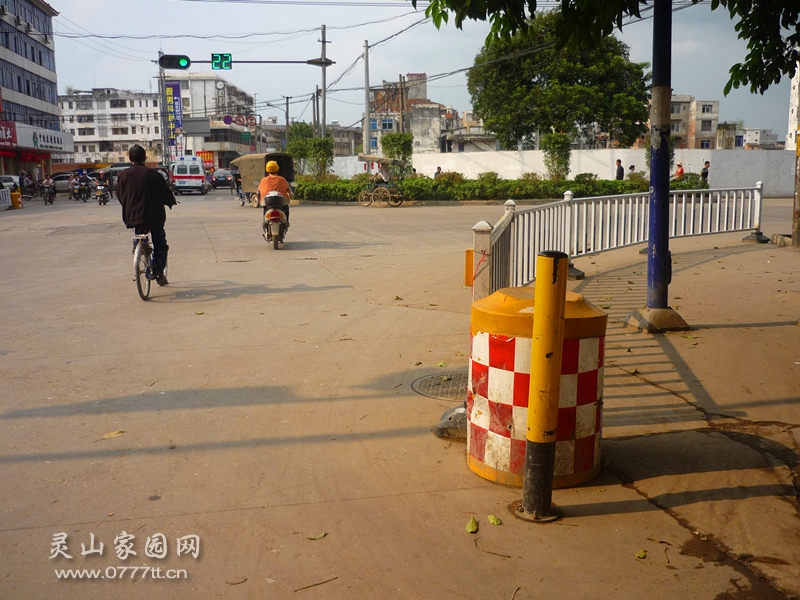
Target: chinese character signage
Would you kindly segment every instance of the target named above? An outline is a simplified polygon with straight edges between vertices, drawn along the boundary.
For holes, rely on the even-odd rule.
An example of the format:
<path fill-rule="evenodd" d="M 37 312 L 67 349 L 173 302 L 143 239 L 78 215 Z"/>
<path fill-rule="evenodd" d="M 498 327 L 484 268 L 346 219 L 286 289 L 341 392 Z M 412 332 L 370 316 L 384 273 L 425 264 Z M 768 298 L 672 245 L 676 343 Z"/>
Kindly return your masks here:
<path fill-rule="evenodd" d="M 165 84 L 168 142 L 170 147 L 176 147 L 179 130 L 182 128 L 182 115 L 181 100 L 180 81 L 167 81 Z"/>
<path fill-rule="evenodd" d="M 0 121 L 0 147 L 16 147 L 17 145 L 16 123 L 12 121 Z"/>

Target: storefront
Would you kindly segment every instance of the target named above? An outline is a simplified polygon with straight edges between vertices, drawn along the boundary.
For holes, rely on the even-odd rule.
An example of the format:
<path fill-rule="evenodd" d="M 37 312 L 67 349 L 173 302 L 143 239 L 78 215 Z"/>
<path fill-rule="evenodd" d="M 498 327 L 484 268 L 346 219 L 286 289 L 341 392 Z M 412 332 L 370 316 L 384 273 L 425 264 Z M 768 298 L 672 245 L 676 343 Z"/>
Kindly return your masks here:
<path fill-rule="evenodd" d="M 11 121 L 0 121 L 0 173 L 10 175 L 17 175 L 23 170 L 31 175 L 34 180 L 40 180 L 53 171 L 52 159 L 54 155 L 72 155 L 74 151 L 72 134 L 45 129 Z"/>

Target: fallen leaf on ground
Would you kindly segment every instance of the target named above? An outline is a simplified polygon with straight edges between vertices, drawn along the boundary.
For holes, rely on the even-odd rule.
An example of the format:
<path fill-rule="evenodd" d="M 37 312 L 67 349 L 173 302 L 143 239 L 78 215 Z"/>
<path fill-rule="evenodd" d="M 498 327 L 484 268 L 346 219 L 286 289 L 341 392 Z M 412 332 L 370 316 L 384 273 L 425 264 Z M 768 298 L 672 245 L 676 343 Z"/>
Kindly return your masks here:
<path fill-rule="evenodd" d="M 115 431 L 104 434 L 103 438 L 106 439 L 110 439 L 118 437 L 124 434 L 125 432 L 126 431 L 120 429 Z"/>
<path fill-rule="evenodd" d="M 494 515 L 495 514 L 492 514 L 488 515 L 488 521 L 493 525 L 502 525 L 502 520 Z"/>
<path fill-rule="evenodd" d="M 472 516 L 466 525 L 465 529 L 469 533 L 477 533 L 479 526 L 474 516 Z"/>
<path fill-rule="evenodd" d="M 247 577 L 237 577 L 235 578 L 227 579 L 226 584 L 231 585 L 238 585 L 243 583 L 247 581 Z"/>
<path fill-rule="evenodd" d="M 635 556 L 638 559 L 645 559 L 647 556 L 647 551 L 643 549 L 637 552 Z"/>
<path fill-rule="evenodd" d="M 306 540 L 317 541 L 315 540 L 320 540 L 326 537 L 328 532 L 324 532 L 316 536 L 307 536 Z"/>

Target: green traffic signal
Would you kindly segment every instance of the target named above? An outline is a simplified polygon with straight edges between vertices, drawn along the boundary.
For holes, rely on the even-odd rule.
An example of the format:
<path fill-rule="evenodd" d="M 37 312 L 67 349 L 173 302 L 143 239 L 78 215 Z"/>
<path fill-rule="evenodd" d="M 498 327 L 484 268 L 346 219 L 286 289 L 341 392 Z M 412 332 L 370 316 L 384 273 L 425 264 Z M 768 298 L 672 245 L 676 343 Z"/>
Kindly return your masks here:
<path fill-rule="evenodd" d="M 184 70 L 189 68 L 191 64 L 191 59 L 185 55 L 163 55 L 159 57 L 159 64 L 162 68 Z"/>

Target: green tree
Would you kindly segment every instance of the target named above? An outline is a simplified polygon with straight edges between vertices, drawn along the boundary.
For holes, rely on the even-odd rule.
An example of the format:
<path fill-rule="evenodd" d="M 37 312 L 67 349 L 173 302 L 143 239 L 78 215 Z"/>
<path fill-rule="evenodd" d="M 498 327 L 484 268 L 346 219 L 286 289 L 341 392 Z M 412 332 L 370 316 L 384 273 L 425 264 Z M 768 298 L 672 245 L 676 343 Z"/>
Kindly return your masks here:
<path fill-rule="evenodd" d="M 310 174 L 321 180 L 327 174 L 329 169 L 333 165 L 334 149 L 335 145 L 332 137 L 327 136 L 323 138 L 313 138 L 307 141 L 308 152 L 307 157 L 307 164 Z"/>
<path fill-rule="evenodd" d="M 559 182 L 565 180 L 569 173 L 569 168 L 571 148 L 571 140 L 569 135 L 561 133 L 550 133 L 542 136 L 541 145 L 544 152 L 544 161 L 550 178 L 554 181 Z"/>
<path fill-rule="evenodd" d="M 794 76 L 800 56 L 800 2 L 784 0 L 710 0 L 711 10 L 724 9 L 729 13 L 739 38 L 747 42 L 748 51 L 743 62 L 734 64 L 724 91 L 726 96 L 730 89 L 749 86 L 751 91 L 762 93 L 784 76 Z M 649 10 L 653 1 L 639 0 L 561 0 L 561 11 L 564 17 L 559 27 L 559 45 L 585 44 L 592 45 L 612 32 L 615 27 L 621 29 L 625 17 L 640 17 L 640 4 Z M 491 21 L 493 37 L 509 37 L 518 31 L 525 31 L 529 25 L 529 16 L 537 10 L 537 0 L 431 0 L 425 12 L 439 28 L 452 14 L 457 27 L 461 28 L 464 20 Z M 412 5 L 416 8 L 417 0 L 412 0 Z M 691 0 L 695 5 L 702 0 Z"/>
<path fill-rule="evenodd" d="M 647 130 L 648 109 L 646 63 L 632 63 L 629 59 L 629 47 L 612 36 L 604 36 L 593 49 L 579 48 L 557 49 L 556 32 L 561 16 L 556 12 L 535 15 L 524 33 L 518 32 L 509 38 L 488 41 L 477 57 L 468 77 L 468 85 L 475 113 L 482 118 L 487 129 L 494 132 L 504 147 L 515 148 L 519 142 L 540 131 L 562 133 L 574 136 L 599 129 L 610 133 L 612 141 L 628 147 Z"/>
<path fill-rule="evenodd" d="M 395 165 L 390 165 L 390 171 L 401 179 L 408 175 L 411 169 L 411 161 L 413 150 L 413 134 L 394 132 L 385 134 L 381 138 L 381 145 L 384 155 L 388 158 L 395 158 L 404 161 L 403 166 Z"/>
<path fill-rule="evenodd" d="M 313 126 L 304 122 L 295 122 L 290 124 L 289 131 L 289 141 L 286 147 L 286 152 L 292 155 L 295 164 L 295 168 L 298 173 L 307 173 L 309 168 L 308 164 L 310 149 L 310 142 L 313 138 Z"/>

